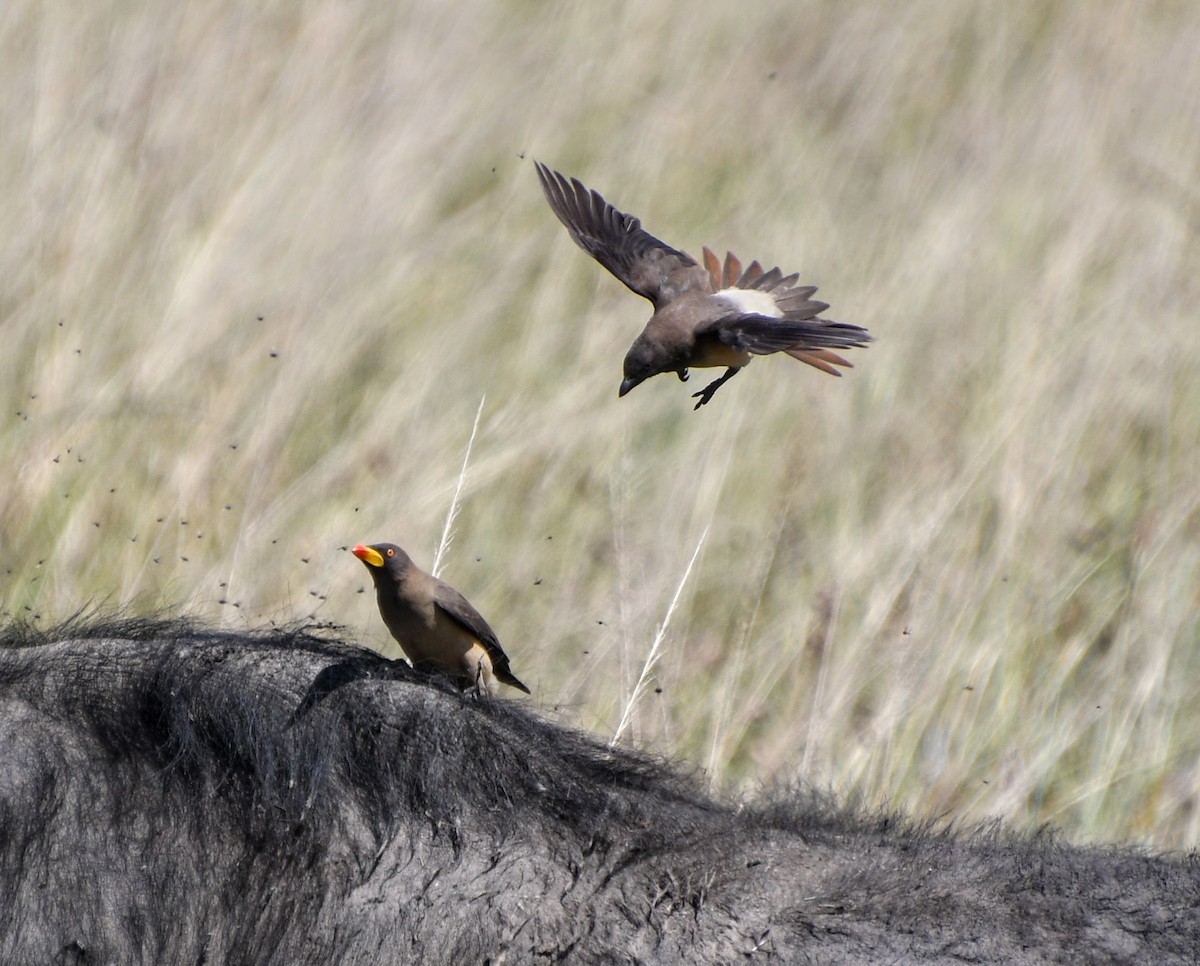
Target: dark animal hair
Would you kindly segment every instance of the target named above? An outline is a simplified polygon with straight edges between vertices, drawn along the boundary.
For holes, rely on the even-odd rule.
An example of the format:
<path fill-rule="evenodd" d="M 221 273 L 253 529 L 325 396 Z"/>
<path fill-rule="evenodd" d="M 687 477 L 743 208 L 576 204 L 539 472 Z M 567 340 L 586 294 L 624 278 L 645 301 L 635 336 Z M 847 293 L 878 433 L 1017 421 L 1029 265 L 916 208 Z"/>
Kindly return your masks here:
<path fill-rule="evenodd" d="M 1193 962 L 1200 957 L 1200 862 L 1120 848 L 1076 848 L 1050 835 L 1018 836 L 994 825 L 958 833 L 843 807 L 809 791 L 754 804 L 715 801 L 687 773 L 646 755 L 607 748 L 591 737 L 548 722 L 518 702 L 473 698 L 367 650 L 340 642 L 336 628 L 300 627 L 234 632 L 207 630 L 182 621 L 93 619 L 44 632 L 10 626 L 0 652 L 0 962 L 319 963 L 730 962 L 734 960 L 835 963 L 882 959 L 991 962 L 1074 960 Z"/>

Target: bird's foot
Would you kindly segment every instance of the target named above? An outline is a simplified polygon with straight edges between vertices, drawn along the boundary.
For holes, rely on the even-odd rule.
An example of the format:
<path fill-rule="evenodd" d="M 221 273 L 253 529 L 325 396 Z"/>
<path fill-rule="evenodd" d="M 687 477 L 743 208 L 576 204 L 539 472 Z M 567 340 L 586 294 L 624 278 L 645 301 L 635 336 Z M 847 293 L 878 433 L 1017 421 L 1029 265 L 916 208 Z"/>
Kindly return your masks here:
<path fill-rule="evenodd" d="M 684 368 L 677 371 L 678 378 L 682 382 L 687 382 L 689 378 L 689 373 L 688 369 Z"/>
<path fill-rule="evenodd" d="M 735 375 L 741 369 L 740 368 L 728 368 L 722 376 L 711 383 L 702 390 L 693 394 L 693 398 L 698 398 L 694 411 L 698 409 L 709 402 L 719 387 Z"/>
<path fill-rule="evenodd" d="M 464 695 L 474 700 L 485 700 L 491 696 L 484 674 L 484 669 L 482 660 L 475 665 L 475 672 L 473 678 L 473 684 L 463 689 Z"/>

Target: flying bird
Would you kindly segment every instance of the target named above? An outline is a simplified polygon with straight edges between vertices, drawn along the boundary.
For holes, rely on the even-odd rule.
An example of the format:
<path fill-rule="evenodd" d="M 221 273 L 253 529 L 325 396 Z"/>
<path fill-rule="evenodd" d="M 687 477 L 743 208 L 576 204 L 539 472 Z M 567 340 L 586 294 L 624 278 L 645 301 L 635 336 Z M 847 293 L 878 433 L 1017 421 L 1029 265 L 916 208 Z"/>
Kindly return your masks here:
<path fill-rule="evenodd" d="M 415 668 L 448 674 L 460 688 L 495 695 L 501 682 L 529 694 L 529 688 L 510 671 L 509 660 L 492 629 L 475 608 L 454 588 L 417 567 L 401 547 L 388 543 L 354 546 L 351 552 L 366 565 L 374 581 L 378 603 L 385 624 Z"/>
<path fill-rule="evenodd" d="M 751 361 L 752 356 L 781 352 L 833 375 L 841 374 L 835 366 L 853 367 L 837 350 L 864 346 L 872 337 L 860 326 L 819 318 L 829 304 L 812 299 L 816 286 L 797 286 L 798 274 L 784 275 L 778 267 L 766 272 L 756 260 L 744 269 L 736 256 L 727 252 L 724 264 L 705 246 L 702 265 L 643 230 L 637 217 L 621 212 L 579 181 L 535 163 L 546 199 L 575 242 L 635 293 L 651 301 L 655 311 L 625 357 L 619 397 L 656 374 L 673 372 L 686 382 L 690 368 L 726 366 L 726 373 L 695 394 L 697 409 L 709 402 L 720 387 Z"/>

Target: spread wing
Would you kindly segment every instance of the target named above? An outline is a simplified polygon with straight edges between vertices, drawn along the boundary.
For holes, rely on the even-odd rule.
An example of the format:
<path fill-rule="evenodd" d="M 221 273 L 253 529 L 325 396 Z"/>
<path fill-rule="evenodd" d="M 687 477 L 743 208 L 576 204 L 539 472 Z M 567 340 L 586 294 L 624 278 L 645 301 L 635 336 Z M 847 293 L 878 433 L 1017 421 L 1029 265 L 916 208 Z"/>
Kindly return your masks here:
<path fill-rule="evenodd" d="M 674 249 L 641 228 L 639 219 L 609 205 L 599 193 L 586 187 L 578 180 L 552 170 L 540 162 L 534 162 L 548 203 L 576 243 L 635 293 L 651 301 L 657 309 L 687 290 L 706 291 L 708 286 L 708 273 L 687 254 Z"/>
<path fill-rule="evenodd" d="M 475 636 L 486 649 L 491 660 L 494 673 L 498 679 L 529 693 L 529 689 L 511 673 L 509 659 L 503 650 L 494 631 L 486 621 L 462 594 L 442 581 L 436 581 L 434 593 L 434 604 L 444 613 Z"/>

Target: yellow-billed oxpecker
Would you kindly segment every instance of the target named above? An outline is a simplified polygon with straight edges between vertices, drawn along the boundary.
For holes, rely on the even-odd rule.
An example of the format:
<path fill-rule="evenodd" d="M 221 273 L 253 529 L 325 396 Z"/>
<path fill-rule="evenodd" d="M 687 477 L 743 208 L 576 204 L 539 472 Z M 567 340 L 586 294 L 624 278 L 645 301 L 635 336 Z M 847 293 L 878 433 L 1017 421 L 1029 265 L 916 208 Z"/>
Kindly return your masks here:
<path fill-rule="evenodd" d="M 685 382 L 690 368 L 725 366 L 727 372 L 697 393 L 696 410 L 710 401 L 717 389 L 751 361 L 752 356 L 781 352 L 833 375 L 841 375 L 835 367 L 852 364 L 835 351 L 865 345 L 872 337 L 860 326 L 819 318 L 828 305 L 812 299 L 816 286 L 797 286 L 798 274 L 784 275 L 778 267 L 765 272 L 757 260 L 744 268 L 736 256 L 728 252 L 723 266 L 711 250 L 703 248 L 703 267 L 685 253 L 672 248 L 642 229 L 638 218 L 620 211 L 581 183 L 535 162 L 545 197 L 576 243 L 635 293 L 651 301 L 655 312 L 626 354 L 620 397 L 653 375 L 674 371 Z"/>
<path fill-rule="evenodd" d="M 416 669 L 447 673 L 461 689 L 496 694 L 499 681 L 529 694 L 529 688 L 511 673 L 508 659 L 491 627 L 462 594 L 441 580 L 421 570 L 400 547 L 387 543 L 356 545 L 352 551 L 367 567 L 374 581 L 380 612 L 387 627 Z"/>

